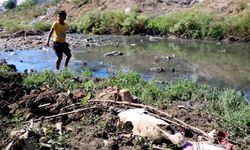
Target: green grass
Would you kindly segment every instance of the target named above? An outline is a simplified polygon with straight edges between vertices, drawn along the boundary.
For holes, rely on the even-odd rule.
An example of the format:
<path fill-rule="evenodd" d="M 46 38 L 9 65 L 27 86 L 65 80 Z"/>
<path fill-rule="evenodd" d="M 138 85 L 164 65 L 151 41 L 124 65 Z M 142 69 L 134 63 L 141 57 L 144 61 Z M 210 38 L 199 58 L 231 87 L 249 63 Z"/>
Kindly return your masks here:
<path fill-rule="evenodd" d="M 93 92 L 93 88 L 94 88 L 92 81 L 91 83 L 92 80 L 84 82 L 76 82 L 74 76 L 78 73 L 74 73 L 66 70 L 63 70 L 57 73 L 55 73 L 50 70 L 46 70 L 44 71 L 39 73 L 35 73 L 27 75 L 25 77 L 23 81 L 23 85 L 27 88 L 32 89 L 32 88 L 36 88 L 43 85 L 49 85 L 50 87 L 59 88 L 66 91 L 70 90 L 70 91 L 77 88 L 82 88 L 87 90 L 87 91 L 91 89 L 91 92 Z M 83 76 L 88 77 L 84 75 L 86 74 L 81 74 L 78 76 Z M 87 74 L 85 75 L 90 75 L 88 74 Z"/>
<path fill-rule="evenodd" d="M 127 73 L 120 73 L 103 81 L 99 84 L 99 88 L 104 88 L 110 86 L 117 86 L 120 88 L 124 88 L 128 89 L 134 95 L 140 98 L 143 104 L 156 105 L 159 107 L 165 108 L 174 101 L 200 101 L 202 105 L 198 110 L 206 112 L 211 113 L 219 118 L 219 124 L 221 128 L 230 132 L 232 139 L 237 141 L 239 137 L 245 137 L 250 134 L 248 126 L 250 122 L 250 103 L 242 93 L 231 89 L 219 90 L 215 88 L 212 88 L 204 84 L 200 84 L 189 80 L 180 79 L 173 83 L 168 85 L 158 85 L 156 81 L 151 81 L 147 82 L 138 74 L 134 72 Z"/>
<path fill-rule="evenodd" d="M 153 105 L 158 105 L 162 107 L 165 107 L 173 101 L 180 101 L 197 100 L 202 99 L 208 96 L 209 90 L 208 86 L 199 84 L 191 81 L 181 79 L 176 82 L 168 86 L 159 86 L 156 80 L 149 81 L 149 82 L 143 79 L 140 75 L 135 72 L 130 72 L 128 73 L 119 73 L 116 75 L 100 83 L 100 87 L 113 86 L 117 86 L 120 88 L 124 88 L 129 89 L 130 92 L 141 99 L 143 103 Z"/>
<path fill-rule="evenodd" d="M 239 142 L 243 142 L 238 138 L 245 137 L 250 134 L 248 126 L 250 122 L 250 104 L 242 92 L 229 89 L 219 90 L 215 88 L 212 88 L 204 84 L 200 84 L 189 80 L 180 79 L 170 84 L 165 85 L 159 84 L 155 80 L 147 81 L 136 72 L 120 73 L 99 82 L 95 83 L 91 80 L 84 83 L 79 83 L 73 80 L 72 81 L 73 74 L 67 71 L 63 71 L 56 74 L 47 70 L 46 71 L 29 75 L 24 79 L 24 85 L 29 88 L 33 88 L 42 85 L 48 84 L 53 87 L 57 88 L 62 86 L 66 90 L 71 90 L 79 87 L 88 90 L 88 96 L 80 102 L 87 104 L 88 100 L 94 97 L 96 90 L 105 88 L 111 86 L 116 86 L 121 89 L 128 89 L 132 95 L 137 96 L 143 104 L 158 106 L 160 108 L 167 108 L 173 101 L 197 101 L 202 106 L 196 109 L 200 111 L 211 113 L 216 116 L 219 120 L 218 124 L 220 128 L 230 132 L 231 138 Z M 88 77 L 89 72 L 85 73 Z"/>
<path fill-rule="evenodd" d="M 186 38 L 190 38 L 203 39 L 205 38 L 220 39 L 228 35 L 240 36 L 244 36 L 250 33 L 248 22 L 250 21 L 250 8 L 247 7 L 237 15 L 233 15 L 219 16 L 215 14 L 207 14 L 203 13 L 198 9 L 186 11 L 177 12 L 163 16 L 161 16 L 151 19 L 141 15 L 137 14 L 134 12 L 127 16 L 122 12 L 115 11 L 94 12 L 90 12 L 80 17 L 72 19 L 74 20 L 71 26 L 74 30 L 80 33 L 107 34 L 117 34 L 126 35 L 143 33 L 146 30 L 152 31 L 153 34 L 173 34 L 179 37 Z"/>
<path fill-rule="evenodd" d="M 214 99 L 212 99 L 208 104 L 210 105 L 206 106 L 211 110 L 209 111 L 213 113 L 220 118 L 223 123 L 221 124 L 223 128 L 231 132 L 231 136 L 234 138 L 239 137 L 245 137 L 250 134 L 250 130 L 247 126 L 249 125 L 250 121 L 250 107 L 249 102 L 243 94 L 234 90 L 230 89 L 227 89 L 223 91 L 219 91 L 213 95 Z"/>
<path fill-rule="evenodd" d="M 39 21 L 39 22 L 32 24 L 32 28 L 35 29 L 45 31 L 49 31 L 52 25 L 52 24 L 45 22 Z"/>
<path fill-rule="evenodd" d="M 185 10 L 172 13 L 154 18 L 149 18 L 133 11 L 130 15 L 125 15 L 123 11 L 95 11 L 97 10 L 90 11 L 85 14 L 75 17 L 70 16 L 67 21 L 70 22 L 71 30 L 79 33 L 104 34 L 110 34 L 129 35 L 145 33 L 145 31 L 149 31 L 154 34 L 158 34 L 162 35 L 169 34 L 173 34 L 179 37 L 185 38 L 208 39 L 206 38 L 215 39 L 221 39 L 229 35 L 243 37 L 250 34 L 250 29 L 249 25 L 250 19 L 250 7 L 247 6 L 245 0 L 241 0 L 235 4 L 239 12 L 237 15 L 233 14 L 229 14 L 224 16 L 218 16 L 217 14 L 209 13 L 204 13 L 201 11 L 202 7 L 198 7 L 191 10 Z M 3 14 L 0 20 L 0 26 L 4 27 L 9 32 L 13 32 L 24 29 L 39 29 L 47 32 L 50 28 L 50 23 L 39 22 L 33 25 L 30 25 L 31 20 L 39 16 L 46 14 L 46 9 L 56 4 L 57 1 L 42 5 L 29 5 L 10 10 Z M 82 5 L 79 1 L 75 1 L 76 4 Z"/>
<path fill-rule="evenodd" d="M 12 68 L 11 68 L 7 65 L 0 65 L 0 72 L 8 72 L 12 70 Z"/>
<path fill-rule="evenodd" d="M 48 31 L 50 28 L 52 23 L 44 22 L 45 21 L 34 23 L 36 24 L 31 24 L 32 20 L 40 16 L 41 16 L 45 15 L 48 7 L 51 7 L 58 3 L 58 0 L 54 0 L 50 2 L 48 2 L 44 4 L 35 5 L 35 3 L 33 3 L 33 0 L 27 0 L 27 3 L 24 4 L 17 7 L 17 8 L 9 10 L 8 11 L 1 14 L 0 21 L 0 26 L 4 28 L 6 31 L 6 33 L 12 33 L 21 30 L 26 30 L 37 29 L 45 31 Z"/>
<path fill-rule="evenodd" d="M 135 12 L 130 15 L 126 16 L 123 12 L 118 12 L 106 11 L 104 12 L 91 12 L 87 13 L 84 15 L 75 19 L 75 20 L 71 25 L 73 29 L 80 33 L 84 33 L 105 34 L 124 34 L 122 35 L 129 34 L 137 34 L 141 32 L 145 26 L 146 20 L 143 16 L 138 16 Z"/>
<path fill-rule="evenodd" d="M 68 79 L 70 79 L 74 76 L 73 75 L 71 72 L 64 70 L 56 74 L 53 72 L 49 70 L 46 70 L 40 73 L 35 73 L 28 75 L 24 78 L 23 85 L 28 88 L 32 88 L 41 86 L 42 85 L 49 85 L 55 87 L 60 87 L 64 85 L 64 83 L 66 87 L 64 88 L 69 88 L 67 87 L 70 85 L 66 86 L 67 78 Z M 67 84 L 71 84 L 69 83 L 67 83 Z M 61 87 L 63 88 L 65 87 Z"/>

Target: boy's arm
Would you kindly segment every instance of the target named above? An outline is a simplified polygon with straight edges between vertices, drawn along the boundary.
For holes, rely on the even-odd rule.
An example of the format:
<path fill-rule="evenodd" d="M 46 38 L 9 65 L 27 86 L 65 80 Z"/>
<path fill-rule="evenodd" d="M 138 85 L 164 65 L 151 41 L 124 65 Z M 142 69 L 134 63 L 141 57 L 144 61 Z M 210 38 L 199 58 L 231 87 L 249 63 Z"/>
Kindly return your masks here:
<path fill-rule="evenodd" d="M 50 39 L 53 32 L 54 32 L 54 28 L 52 27 L 50 31 L 47 39 L 46 46 L 49 46 Z"/>

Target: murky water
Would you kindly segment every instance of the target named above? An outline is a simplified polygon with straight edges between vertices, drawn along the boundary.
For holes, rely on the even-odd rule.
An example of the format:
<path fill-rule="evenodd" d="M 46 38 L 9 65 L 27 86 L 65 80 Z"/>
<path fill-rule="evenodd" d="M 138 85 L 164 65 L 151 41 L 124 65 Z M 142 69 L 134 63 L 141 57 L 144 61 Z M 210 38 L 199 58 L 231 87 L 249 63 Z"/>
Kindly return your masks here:
<path fill-rule="evenodd" d="M 231 88 L 245 90 L 250 100 L 250 44 L 237 43 L 231 44 L 222 44 L 214 42 L 195 41 L 175 40 L 161 40 L 151 41 L 146 37 L 124 37 L 104 36 L 92 37 L 104 43 L 113 43 L 115 44 L 103 47 L 77 48 L 72 50 L 73 58 L 70 64 L 69 68 L 73 70 L 92 69 L 96 77 L 106 77 L 118 70 L 125 71 L 133 70 L 142 74 L 146 79 L 150 79 L 154 78 L 168 82 L 173 81 L 181 77 L 215 86 L 221 88 Z M 30 50 L 28 51 L 0 52 L 0 58 L 6 58 L 8 62 L 16 65 L 19 72 L 29 68 L 31 68 L 40 71 L 46 68 L 51 69 L 55 69 L 55 61 L 56 57 L 53 51 L 35 50 Z M 118 51 L 124 54 L 120 56 L 103 56 L 107 53 L 112 51 Z M 164 69 L 164 72 L 158 73 L 150 71 L 150 68 L 156 68 L 156 67 Z M 172 59 L 163 59 L 168 57 L 166 56 L 176 56 Z"/>

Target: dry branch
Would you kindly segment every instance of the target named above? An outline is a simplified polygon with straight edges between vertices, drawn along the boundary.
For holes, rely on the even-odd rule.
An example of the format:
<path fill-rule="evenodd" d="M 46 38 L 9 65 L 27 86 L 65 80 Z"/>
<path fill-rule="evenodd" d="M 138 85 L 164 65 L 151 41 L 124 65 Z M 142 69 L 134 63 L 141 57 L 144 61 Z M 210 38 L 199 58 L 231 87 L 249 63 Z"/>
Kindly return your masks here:
<path fill-rule="evenodd" d="M 80 112 L 92 109 L 101 108 L 108 107 L 106 106 L 101 106 L 97 107 L 93 107 L 83 108 L 68 112 L 60 113 L 55 115 L 49 116 L 43 118 L 35 119 L 34 122 L 44 120 L 53 118 L 62 116 L 72 114 L 79 112 Z M 30 121 L 25 122 L 27 123 Z"/>

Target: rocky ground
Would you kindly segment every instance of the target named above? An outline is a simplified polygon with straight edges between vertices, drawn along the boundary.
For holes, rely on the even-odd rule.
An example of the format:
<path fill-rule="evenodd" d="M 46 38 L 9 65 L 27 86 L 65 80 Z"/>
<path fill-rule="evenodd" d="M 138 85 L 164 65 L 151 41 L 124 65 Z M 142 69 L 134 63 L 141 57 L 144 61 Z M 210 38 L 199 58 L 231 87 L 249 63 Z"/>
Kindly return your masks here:
<path fill-rule="evenodd" d="M 13 149 L 20 147 L 25 147 L 47 149 L 63 149 L 127 149 L 149 149 L 154 147 L 154 149 L 162 149 L 166 147 L 173 149 L 179 149 L 169 141 L 153 141 L 149 139 L 133 135 L 129 126 L 121 128 L 117 126 L 119 120 L 117 115 L 120 111 L 132 108 L 136 105 L 141 106 L 140 101 L 136 98 L 123 93 L 122 90 L 115 87 L 110 87 L 93 92 L 95 96 L 92 100 L 83 102 L 84 97 L 88 97 L 88 90 L 83 88 L 78 88 L 71 91 L 66 91 L 62 88 L 55 88 L 45 85 L 31 89 L 26 88 L 21 84 L 25 74 L 15 72 L 15 66 L 9 66 L 13 68 L 10 72 L 1 72 L 0 77 L 0 103 L 1 119 L 0 126 L 1 130 L 0 135 L 0 148 L 2 149 L 8 145 Z M 189 101 L 187 102 L 178 102 L 174 103 L 167 109 L 163 108 L 163 112 L 168 114 L 173 122 L 169 122 L 171 127 L 184 134 L 188 141 L 196 141 L 200 140 L 201 134 L 191 128 L 190 127 L 195 127 L 206 132 L 209 132 L 214 129 L 219 129 L 216 117 L 208 114 L 198 108 L 202 102 L 196 101 Z M 99 83 L 100 79 L 82 78 L 73 78 L 69 81 L 81 83 L 91 80 Z M 121 103 L 126 102 L 132 100 L 134 105 L 125 105 L 113 103 L 117 101 Z M 189 127 L 184 126 L 180 121 L 179 124 L 174 123 L 177 119 L 185 122 Z M 110 100 L 114 102 L 104 102 Z M 159 107 L 155 110 L 161 110 Z M 101 102 L 94 102 L 94 100 L 99 101 Z"/>
<path fill-rule="evenodd" d="M 9 35 L 5 35 L 0 38 L 0 50 L 7 51 L 22 50 L 37 49 L 41 49 L 44 47 L 47 40 L 48 33 L 37 30 L 31 30 L 29 31 L 19 31 L 15 33 Z M 92 38 L 90 38 L 87 36 L 77 36 L 70 34 L 68 34 L 67 38 L 67 42 L 69 43 L 71 48 L 81 47 L 98 46 L 104 45 L 106 44 L 110 44 L 110 43 L 98 41 Z M 52 47 L 52 42 L 50 44 Z"/>

